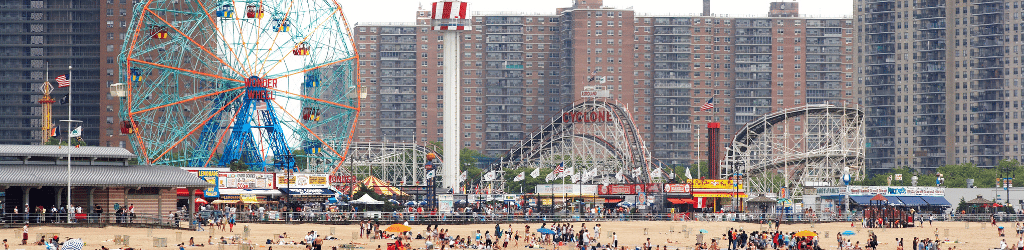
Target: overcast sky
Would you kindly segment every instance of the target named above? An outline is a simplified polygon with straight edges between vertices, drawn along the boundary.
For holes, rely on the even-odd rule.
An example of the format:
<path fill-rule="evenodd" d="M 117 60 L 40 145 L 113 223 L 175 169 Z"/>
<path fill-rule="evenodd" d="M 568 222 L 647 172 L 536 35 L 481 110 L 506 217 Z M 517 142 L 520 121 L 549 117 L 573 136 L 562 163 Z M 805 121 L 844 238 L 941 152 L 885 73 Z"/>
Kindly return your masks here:
<path fill-rule="evenodd" d="M 425 7 L 429 7 L 431 1 L 399 0 L 365 0 L 361 1 L 341 0 L 344 11 L 351 25 L 360 22 L 414 22 L 415 12 L 421 4 Z M 688 15 L 692 13 L 701 13 L 703 0 L 604 0 L 604 5 L 619 8 L 631 8 L 640 13 Z M 509 11 L 535 13 L 554 13 L 556 8 L 572 6 L 572 0 L 468 0 L 471 4 L 471 11 L 491 12 L 504 11 Z M 727 14 L 731 16 L 742 15 L 767 15 L 769 3 L 777 0 L 711 0 L 711 12 L 717 14 Z M 800 0 L 800 14 L 834 17 L 847 16 L 852 15 L 852 0 Z"/>

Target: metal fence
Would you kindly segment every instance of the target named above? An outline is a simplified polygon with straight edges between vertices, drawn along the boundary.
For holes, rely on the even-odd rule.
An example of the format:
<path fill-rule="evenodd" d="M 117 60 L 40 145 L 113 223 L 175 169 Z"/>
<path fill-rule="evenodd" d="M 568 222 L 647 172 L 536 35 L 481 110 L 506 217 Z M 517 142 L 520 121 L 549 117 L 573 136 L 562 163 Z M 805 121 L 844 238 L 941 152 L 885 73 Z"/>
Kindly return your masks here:
<path fill-rule="evenodd" d="M 235 223 L 262 223 L 307 222 L 335 224 L 347 224 L 365 220 L 384 222 L 409 222 L 423 224 L 447 223 L 460 224 L 503 222 L 523 222 L 618 221 L 704 221 L 717 222 L 721 221 L 763 223 L 773 222 L 800 223 L 856 222 L 863 220 L 861 213 L 633 213 L 599 214 L 562 213 L 544 214 L 461 214 L 457 213 L 447 214 L 404 212 L 280 212 L 273 211 L 264 213 L 252 212 L 241 212 L 234 214 Z M 138 213 L 134 214 L 95 213 L 81 214 L 73 214 L 70 219 L 68 213 L 25 213 L 13 214 L 9 213 L 0 216 L 0 223 L 14 224 L 29 223 L 66 223 L 121 224 L 125 225 L 138 224 L 146 224 L 170 227 L 188 227 L 189 217 L 180 215 L 171 217 L 166 214 Z M 989 222 L 994 219 L 998 222 L 1016 222 L 1024 220 L 1024 214 L 920 214 L 914 217 L 916 223 L 925 223 L 931 220 L 939 221 Z M 206 225 L 212 223 L 227 223 L 230 217 L 209 213 L 197 216 L 197 224 Z"/>
<path fill-rule="evenodd" d="M 33 224 L 49 223 L 64 224 L 68 223 L 79 224 L 147 224 L 167 226 L 173 227 L 178 225 L 187 226 L 187 218 L 181 218 L 177 220 L 164 214 L 162 215 L 147 213 L 124 214 L 108 213 L 81 213 L 77 214 L 59 213 L 7 213 L 0 216 L 0 223 L 15 224 L 20 224 L 24 223 Z"/>

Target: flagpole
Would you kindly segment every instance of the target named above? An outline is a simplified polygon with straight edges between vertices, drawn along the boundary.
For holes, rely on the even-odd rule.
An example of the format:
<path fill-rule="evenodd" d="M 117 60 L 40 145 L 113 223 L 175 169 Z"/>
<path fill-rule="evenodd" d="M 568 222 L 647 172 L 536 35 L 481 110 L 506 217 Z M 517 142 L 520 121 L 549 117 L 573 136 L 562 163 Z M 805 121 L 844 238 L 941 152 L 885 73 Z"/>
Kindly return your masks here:
<path fill-rule="evenodd" d="M 72 108 L 71 110 L 72 101 L 71 96 L 73 87 L 69 85 L 68 88 L 69 91 L 68 96 L 68 144 L 67 151 L 68 155 L 67 160 L 67 195 L 68 217 L 68 223 L 70 223 L 72 218 L 71 206 L 71 138 Z M 68 78 L 65 80 L 70 82 L 72 71 L 72 65 L 69 65 L 69 71 Z"/>

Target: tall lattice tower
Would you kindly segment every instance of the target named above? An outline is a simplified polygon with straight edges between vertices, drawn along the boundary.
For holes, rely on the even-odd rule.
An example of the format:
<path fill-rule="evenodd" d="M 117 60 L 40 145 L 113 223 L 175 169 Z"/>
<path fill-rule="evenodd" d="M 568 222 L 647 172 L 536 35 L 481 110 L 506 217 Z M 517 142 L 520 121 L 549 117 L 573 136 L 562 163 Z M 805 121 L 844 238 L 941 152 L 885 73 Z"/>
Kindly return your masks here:
<path fill-rule="evenodd" d="M 42 84 L 40 88 L 44 95 L 37 101 L 42 105 L 42 119 L 41 121 L 43 136 L 41 136 L 41 144 L 45 144 L 51 136 L 54 125 L 52 121 L 52 111 L 51 106 L 55 101 L 51 98 L 50 94 L 53 90 L 53 86 L 47 81 Z"/>

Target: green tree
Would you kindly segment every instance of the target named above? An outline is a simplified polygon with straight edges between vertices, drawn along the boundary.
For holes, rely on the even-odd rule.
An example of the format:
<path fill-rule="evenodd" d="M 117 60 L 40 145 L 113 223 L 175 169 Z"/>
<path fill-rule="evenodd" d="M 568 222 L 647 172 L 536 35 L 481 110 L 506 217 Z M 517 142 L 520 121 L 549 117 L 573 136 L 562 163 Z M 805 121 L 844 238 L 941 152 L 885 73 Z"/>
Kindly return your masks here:
<path fill-rule="evenodd" d="M 966 211 L 968 207 L 968 205 L 963 197 L 962 197 L 959 202 L 955 211 L 953 212 L 958 213 L 958 211 Z"/>
<path fill-rule="evenodd" d="M 351 199 L 356 199 L 360 198 L 364 195 L 368 195 L 375 200 L 382 201 L 386 202 L 382 205 L 368 205 L 371 206 L 379 206 L 380 211 L 390 212 L 398 209 L 398 205 L 386 201 L 390 199 L 390 198 L 384 196 L 376 193 L 374 190 L 360 183 L 356 190 Z M 373 208 L 367 208 L 368 212 L 374 210 Z"/>
<path fill-rule="evenodd" d="M 68 144 L 67 142 L 63 140 L 56 137 L 50 137 L 44 145 L 56 145 L 67 146 Z M 72 146 L 87 146 L 87 145 L 84 140 L 72 139 Z"/>
<path fill-rule="evenodd" d="M 521 168 L 506 171 L 505 177 L 506 183 L 506 192 L 511 193 L 518 193 L 521 191 L 524 193 L 534 193 L 537 185 L 542 184 L 548 184 L 545 179 L 547 175 L 551 173 L 552 169 L 548 168 L 540 168 L 540 174 L 537 178 L 533 178 L 530 174 L 534 171 L 535 168 Z M 517 182 L 512 180 L 520 173 L 525 173 L 525 179 Z"/>
<path fill-rule="evenodd" d="M 235 160 L 233 161 L 226 166 L 232 171 L 250 171 L 249 166 L 240 160 Z"/>
<path fill-rule="evenodd" d="M 698 163 L 694 163 L 690 165 L 690 173 L 694 179 L 700 179 L 702 176 L 708 179 L 710 175 L 709 170 L 709 166 L 706 161 L 702 161 Z M 680 183 L 686 183 L 687 179 L 686 174 L 686 165 L 677 165 L 671 168 L 674 171 L 676 180 Z"/>
<path fill-rule="evenodd" d="M 484 171 L 484 170 L 476 166 L 479 161 L 478 159 L 487 157 L 486 155 L 478 151 L 466 148 L 462 148 L 459 153 L 460 163 L 460 175 L 462 171 L 466 171 L 468 175 L 465 184 L 474 183 L 478 183 Z M 442 142 L 433 141 L 428 143 L 428 147 L 435 151 L 439 155 L 444 159 L 444 148 Z"/>
<path fill-rule="evenodd" d="M 295 163 L 296 168 L 300 170 L 306 170 L 308 166 L 308 160 L 313 160 L 306 157 L 307 152 L 301 149 L 297 149 L 292 152 Z"/>

